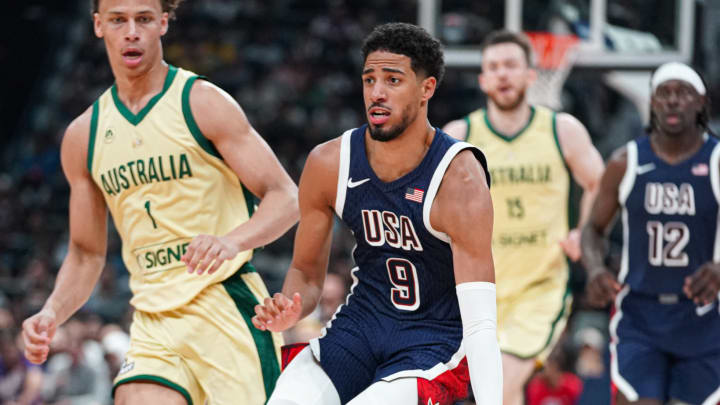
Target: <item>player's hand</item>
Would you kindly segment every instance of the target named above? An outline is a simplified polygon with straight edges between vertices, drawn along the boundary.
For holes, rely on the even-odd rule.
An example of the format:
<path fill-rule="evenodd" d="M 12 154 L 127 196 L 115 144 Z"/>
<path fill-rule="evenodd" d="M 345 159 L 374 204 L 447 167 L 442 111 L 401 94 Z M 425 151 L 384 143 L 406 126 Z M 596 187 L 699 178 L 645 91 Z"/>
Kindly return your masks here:
<path fill-rule="evenodd" d="M 265 298 L 263 305 L 258 304 L 255 307 L 256 316 L 251 319 L 256 328 L 264 331 L 269 330 L 273 332 L 281 332 L 293 326 L 299 321 L 302 310 L 302 299 L 299 293 L 295 292 L 291 300 L 282 293 L 277 293 L 271 298 Z"/>
<path fill-rule="evenodd" d="M 46 361 L 50 348 L 50 343 L 56 331 L 56 316 L 53 310 L 43 309 L 40 312 L 25 320 L 22 325 L 22 334 L 24 345 L 24 355 L 31 363 L 40 364 Z"/>
<path fill-rule="evenodd" d="M 197 272 L 197 274 L 203 274 L 206 270 L 209 275 L 213 273 L 226 261 L 233 259 L 239 252 L 238 248 L 223 237 L 219 237 L 211 235 L 197 235 L 190 243 L 181 259 L 187 266 L 189 273 Z"/>
<path fill-rule="evenodd" d="M 684 293 L 698 305 L 706 305 L 711 303 L 717 299 L 720 288 L 720 263 L 715 263 L 709 262 L 704 264 L 694 273 L 686 278 L 683 289 Z"/>
<path fill-rule="evenodd" d="M 617 294 L 622 288 L 616 279 L 615 275 L 605 268 L 594 272 L 589 275 L 586 289 L 588 301 L 591 306 L 598 307 L 604 307 L 614 300 Z"/>
<path fill-rule="evenodd" d="M 566 238 L 559 242 L 563 250 L 569 259 L 574 262 L 578 261 L 581 257 L 581 229 L 575 228 L 570 230 Z"/>

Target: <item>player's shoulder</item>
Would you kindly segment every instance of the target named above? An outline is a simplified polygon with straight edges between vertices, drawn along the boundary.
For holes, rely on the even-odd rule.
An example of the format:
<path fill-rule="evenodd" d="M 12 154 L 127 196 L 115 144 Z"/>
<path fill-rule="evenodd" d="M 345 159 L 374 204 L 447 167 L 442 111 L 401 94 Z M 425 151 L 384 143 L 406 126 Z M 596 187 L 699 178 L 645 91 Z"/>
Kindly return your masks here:
<path fill-rule="evenodd" d="M 564 112 L 556 112 L 555 115 L 556 128 L 558 132 L 558 136 L 561 136 L 565 134 L 569 135 L 573 135 L 579 133 L 587 133 L 587 130 L 580 120 L 571 114 Z"/>
<path fill-rule="evenodd" d="M 469 127 L 468 122 L 465 118 L 461 118 L 456 120 L 448 122 L 442 129 L 443 132 L 456 139 L 461 140 L 465 140 L 467 137 L 467 132 Z"/>
<path fill-rule="evenodd" d="M 342 140 L 342 136 L 340 136 L 319 144 L 312 148 L 306 161 L 305 168 L 311 170 L 336 175 L 339 169 L 339 162 Z"/>
<path fill-rule="evenodd" d="M 459 151 L 451 160 L 443 177 L 443 191 L 456 196 L 453 198 L 462 199 L 463 197 L 475 195 L 473 190 L 487 189 L 489 182 L 485 171 L 484 162 L 480 159 L 478 154 L 482 155 L 477 148 L 472 147 L 468 147 Z"/>
<path fill-rule="evenodd" d="M 606 173 L 614 173 L 619 176 L 620 174 L 624 174 L 627 168 L 628 160 L 628 145 L 627 143 L 615 149 L 607 160 L 606 167 Z"/>
<path fill-rule="evenodd" d="M 82 144 L 87 145 L 91 134 L 90 134 L 93 121 L 97 120 L 96 112 L 93 104 L 78 116 L 67 126 L 63 139 L 63 145 L 67 143 L 71 143 L 76 146 Z"/>

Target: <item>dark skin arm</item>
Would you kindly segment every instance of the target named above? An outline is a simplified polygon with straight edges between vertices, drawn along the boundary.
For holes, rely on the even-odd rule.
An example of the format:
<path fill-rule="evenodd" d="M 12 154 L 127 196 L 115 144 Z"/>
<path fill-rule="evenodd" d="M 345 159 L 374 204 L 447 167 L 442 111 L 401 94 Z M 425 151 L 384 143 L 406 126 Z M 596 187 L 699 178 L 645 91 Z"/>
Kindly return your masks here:
<path fill-rule="evenodd" d="M 606 169 L 601 179 L 599 191 L 594 203 L 589 221 L 582 230 L 582 262 L 588 274 L 588 280 L 586 288 L 588 301 L 592 306 L 603 307 L 613 300 L 621 288 L 614 273 L 605 266 L 604 259 L 606 251 L 606 238 L 607 232 L 620 206 L 618 200 L 619 186 L 625 173 L 627 162 L 626 150 L 622 148 L 614 153 L 608 162 Z"/>

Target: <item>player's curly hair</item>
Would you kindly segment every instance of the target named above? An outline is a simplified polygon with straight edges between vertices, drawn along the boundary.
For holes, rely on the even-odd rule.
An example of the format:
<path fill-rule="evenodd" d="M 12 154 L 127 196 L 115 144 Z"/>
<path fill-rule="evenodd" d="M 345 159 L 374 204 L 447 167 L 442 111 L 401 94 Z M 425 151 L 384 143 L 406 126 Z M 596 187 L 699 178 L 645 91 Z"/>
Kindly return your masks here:
<path fill-rule="evenodd" d="M 387 23 L 376 27 L 366 38 L 362 46 L 363 61 L 365 61 L 370 53 L 377 51 L 385 51 L 409 57 L 411 61 L 411 67 L 416 74 L 422 74 L 428 77 L 435 77 L 439 86 L 443 78 L 445 70 L 443 54 L 440 42 L 422 28 L 408 23 Z"/>
<path fill-rule="evenodd" d="M 161 3 L 163 12 L 167 12 L 170 19 L 175 19 L 175 11 L 183 0 L 159 0 Z M 91 15 L 98 13 L 100 0 L 90 0 L 91 6 Z"/>

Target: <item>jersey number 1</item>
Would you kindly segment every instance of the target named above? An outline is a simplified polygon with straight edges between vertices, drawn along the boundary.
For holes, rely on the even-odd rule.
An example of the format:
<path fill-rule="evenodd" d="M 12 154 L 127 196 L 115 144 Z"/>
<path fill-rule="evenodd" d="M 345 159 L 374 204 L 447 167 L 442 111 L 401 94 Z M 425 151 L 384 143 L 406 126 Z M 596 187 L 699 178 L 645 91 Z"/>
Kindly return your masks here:
<path fill-rule="evenodd" d="M 146 210 L 148 215 L 150 218 L 152 222 L 154 230 L 155 229 L 157 229 L 156 221 L 155 220 L 151 213 L 150 208 L 150 200 L 146 201 L 144 206 Z"/>
<path fill-rule="evenodd" d="M 411 262 L 405 259 L 397 258 L 391 258 L 386 261 L 386 264 L 390 280 L 393 286 L 391 290 L 391 301 L 396 308 L 406 311 L 413 311 L 417 309 L 420 303 L 418 281 L 416 268 Z"/>

